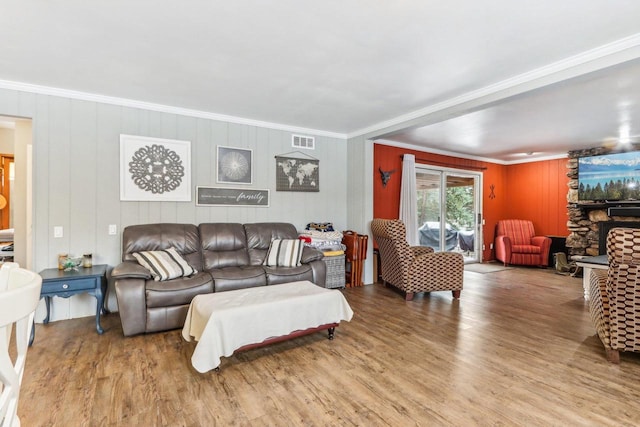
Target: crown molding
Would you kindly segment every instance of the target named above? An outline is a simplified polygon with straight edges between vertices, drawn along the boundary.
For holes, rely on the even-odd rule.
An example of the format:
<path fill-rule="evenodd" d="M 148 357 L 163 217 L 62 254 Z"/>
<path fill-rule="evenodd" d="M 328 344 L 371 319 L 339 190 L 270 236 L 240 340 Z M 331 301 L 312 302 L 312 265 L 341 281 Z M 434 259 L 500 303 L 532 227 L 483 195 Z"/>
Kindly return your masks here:
<path fill-rule="evenodd" d="M 456 152 L 449 151 L 406 143 L 382 139 L 373 140 L 374 144 L 378 144 L 419 151 L 426 153 L 436 154 L 449 156 L 464 159 L 491 163 L 503 165 L 508 165 L 534 162 L 567 158 L 567 154 L 552 155 L 536 157 L 527 156 L 514 160 L 504 160 L 492 158 L 477 156 Z"/>
<path fill-rule="evenodd" d="M 373 143 L 378 144 L 419 151 L 421 152 L 435 154 L 444 155 L 458 158 L 479 161 L 500 164 L 506 164 L 506 162 L 502 160 L 492 158 L 477 156 L 444 150 L 412 144 L 383 139 L 375 139 Z"/>
<path fill-rule="evenodd" d="M 468 113 L 482 108 L 492 103 L 498 102 L 556 83 L 636 59 L 640 58 L 640 32 L 633 35 L 581 53 L 479 89 L 461 95 L 407 114 L 349 133 L 348 138 L 359 136 L 364 136 L 369 139 L 383 138 L 406 129 L 429 125 Z"/>
<path fill-rule="evenodd" d="M 32 93 L 43 95 L 47 95 L 79 100 L 153 111 L 179 115 L 213 120 L 285 131 L 294 133 L 342 139 L 347 140 L 347 134 L 326 131 L 256 120 L 184 108 L 129 99 L 96 94 L 59 88 L 5 80 L 0 80 L 0 89 L 6 89 Z"/>
<path fill-rule="evenodd" d="M 552 155 L 536 157 L 524 156 L 522 158 L 515 160 L 503 161 L 503 165 L 510 165 L 528 163 L 543 161 L 562 159 L 567 159 L 569 154 L 566 153 L 562 154 Z"/>

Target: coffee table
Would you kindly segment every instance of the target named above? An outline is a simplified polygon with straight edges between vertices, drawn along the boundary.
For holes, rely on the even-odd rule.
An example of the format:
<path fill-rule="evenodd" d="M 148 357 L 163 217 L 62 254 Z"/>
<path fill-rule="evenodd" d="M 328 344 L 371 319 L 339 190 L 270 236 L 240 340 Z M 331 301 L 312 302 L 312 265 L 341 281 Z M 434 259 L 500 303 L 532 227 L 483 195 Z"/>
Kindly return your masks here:
<path fill-rule="evenodd" d="M 301 281 L 289 283 L 198 295 L 191 302 L 182 332 L 185 341 L 198 340 L 191 359 L 193 367 L 199 372 L 203 373 L 219 367 L 222 356 L 229 357 L 235 352 L 268 344 L 323 330 L 329 330 L 329 339 L 333 339 L 335 327 L 343 320 L 350 321 L 353 316 L 353 312 L 340 290 L 322 288 L 308 281 Z"/>

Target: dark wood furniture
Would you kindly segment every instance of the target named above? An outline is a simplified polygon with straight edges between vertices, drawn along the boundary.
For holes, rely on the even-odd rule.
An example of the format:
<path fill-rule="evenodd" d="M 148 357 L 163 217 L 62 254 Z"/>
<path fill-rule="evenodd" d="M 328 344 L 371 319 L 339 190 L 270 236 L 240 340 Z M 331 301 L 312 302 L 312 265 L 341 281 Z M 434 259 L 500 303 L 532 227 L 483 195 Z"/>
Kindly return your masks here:
<path fill-rule="evenodd" d="M 549 252 L 548 261 L 548 265 L 554 267 L 555 263 L 554 254 L 560 252 L 565 253 L 568 257 L 568 251 L 566 247 L 566 237 L 564 236 L 551 235 L 547 235 L 551 240 L 551 244 Z"/>
<path fill-rule="evenodd" d="M 350 230 L 345 230 L 343 234 L 342 244 L 346 246 L 345 254 L 345 258 L 348 267 L 345 274 L 348 287 L 363 286 L 362 278 L 364 262 L 367 254 L 368 235 L 362 235 Z"/>

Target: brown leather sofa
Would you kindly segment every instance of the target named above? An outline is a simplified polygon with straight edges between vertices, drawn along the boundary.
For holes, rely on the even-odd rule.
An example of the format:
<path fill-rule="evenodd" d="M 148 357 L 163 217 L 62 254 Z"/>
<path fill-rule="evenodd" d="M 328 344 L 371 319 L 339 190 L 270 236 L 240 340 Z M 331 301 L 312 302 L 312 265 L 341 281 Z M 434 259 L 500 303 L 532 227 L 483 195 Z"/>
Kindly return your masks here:
<path fill-rule="evenodd" d="M 291 282 L 301 280 L 308 280 L 320 286 L 325 286 L 326 270 L 322 252 L 309 247 L 304 248 L 300 267 L 270 267 L 262 265 L 272 239 L 294 239 L 299 237 L 295 227 L 288 223 L 268 223 L 242 224 L 233 223 L 179 224 L 164 223 L 127 226 L 123 231 L 122 263 L 115 267 L 112 272 L 124 336 L 179 328 L 183 326 L 190 302 L 194 296 L 200 294 Z M 164 281 L 154 281 L 149 271 L 138 263 L 132 254 L 136 252 L 168 249 L 173 246 L 198 273 L 191 276 Z"/>

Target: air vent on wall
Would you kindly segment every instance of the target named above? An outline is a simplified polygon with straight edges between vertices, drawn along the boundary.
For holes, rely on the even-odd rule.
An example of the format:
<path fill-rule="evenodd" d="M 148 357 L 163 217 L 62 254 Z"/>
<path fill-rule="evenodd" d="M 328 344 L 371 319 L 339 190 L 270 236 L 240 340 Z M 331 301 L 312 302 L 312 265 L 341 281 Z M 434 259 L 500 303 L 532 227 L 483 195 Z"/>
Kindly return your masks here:
<path fill-rule="evenodd" d="M 292 146 L 296 148 L 313 149 L 315 149 L 315 138 L 313 137 L 297 135 L 292 135 Z"/>

